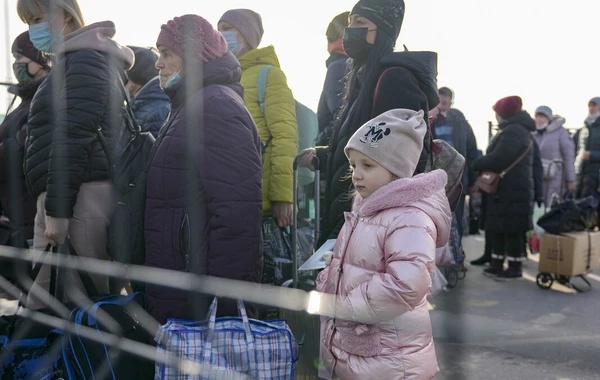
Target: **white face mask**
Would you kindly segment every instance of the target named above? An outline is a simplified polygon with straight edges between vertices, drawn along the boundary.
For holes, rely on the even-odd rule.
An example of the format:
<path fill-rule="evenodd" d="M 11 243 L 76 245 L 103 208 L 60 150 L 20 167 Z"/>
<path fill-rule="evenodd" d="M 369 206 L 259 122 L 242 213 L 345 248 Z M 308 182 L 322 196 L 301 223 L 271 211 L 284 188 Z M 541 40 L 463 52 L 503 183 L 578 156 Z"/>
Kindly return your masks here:
<path fill-rule="evenodd" d="M 549 124 L 547 123 L 543 124 L 545 125 L 540 126 L 536 126 L 537 130 L 542 130 L 546 128 Z"/>

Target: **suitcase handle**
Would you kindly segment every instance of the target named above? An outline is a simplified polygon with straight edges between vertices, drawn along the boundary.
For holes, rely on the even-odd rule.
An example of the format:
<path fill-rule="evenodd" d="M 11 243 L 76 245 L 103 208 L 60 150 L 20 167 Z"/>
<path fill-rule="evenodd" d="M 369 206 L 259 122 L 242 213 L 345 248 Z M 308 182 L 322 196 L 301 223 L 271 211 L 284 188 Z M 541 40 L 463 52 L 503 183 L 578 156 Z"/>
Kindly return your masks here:
<path fill-rule="evenodd" d="M 315 168 L 315 172 L 320 172 L 320 161 L 318 157 L 316 156 L 315 156 L 312 161 L 312 164 Z M 294 159 L 293 166 L 293 170 L 296 171 L 298 170 L 299 166 L 299 156 L 298 156 Z"/>

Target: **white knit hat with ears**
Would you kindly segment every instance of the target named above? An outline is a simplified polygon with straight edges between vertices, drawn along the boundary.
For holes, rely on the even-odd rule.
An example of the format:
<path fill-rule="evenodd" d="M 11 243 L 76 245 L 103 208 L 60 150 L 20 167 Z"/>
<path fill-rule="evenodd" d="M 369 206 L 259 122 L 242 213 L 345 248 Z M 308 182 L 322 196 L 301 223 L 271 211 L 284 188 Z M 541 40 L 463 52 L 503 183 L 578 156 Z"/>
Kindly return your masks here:
<path fill-rule="evenodd" d="M 423 147 L 423 140 L 427 130 L 427 126 L 424 119 L 424 112 L 405 109 L 393 109 L 380 115 L 363 125 L 350 139 L 344 151 L 347 157 L 350 149 L 361 152 L 375 161 L 399 178 L 408 178 L 412 177 L 420 158 Z"/>

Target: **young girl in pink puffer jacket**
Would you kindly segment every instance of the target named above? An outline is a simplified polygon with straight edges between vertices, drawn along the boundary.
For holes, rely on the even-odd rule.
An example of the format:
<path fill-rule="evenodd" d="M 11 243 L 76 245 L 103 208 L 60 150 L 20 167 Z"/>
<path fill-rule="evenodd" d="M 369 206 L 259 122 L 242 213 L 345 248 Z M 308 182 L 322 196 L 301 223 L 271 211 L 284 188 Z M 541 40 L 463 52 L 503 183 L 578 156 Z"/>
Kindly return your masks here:
<path fill-rule="evenodd" d="M 318 276 L 317 291 L 337 296 L 332 313 L 336 318 L 322 317 L 321 330 L 321 357 L 324 370 L 320 375 L 327 378 L 350 380 L 369 379 L 431 379 L 439 372 L 432 335 L 432 331 L 426 298 L 428 293 L 435 264 L 435 250 L 446 243 L 449 236 L 451 220 L 450 208 L 445 194 L 446 172 L 439 170 L 413 177 L 423 145 L 423 140 L 427 128 L 422 112 L 396 108 L 381 115 L 361 127 L 350 140 L 345 150 L 352 169 L 353 183 L 357 193 L 352 212 L 345 215 L 346 222 L 336 242 L 329 266 Z"/>

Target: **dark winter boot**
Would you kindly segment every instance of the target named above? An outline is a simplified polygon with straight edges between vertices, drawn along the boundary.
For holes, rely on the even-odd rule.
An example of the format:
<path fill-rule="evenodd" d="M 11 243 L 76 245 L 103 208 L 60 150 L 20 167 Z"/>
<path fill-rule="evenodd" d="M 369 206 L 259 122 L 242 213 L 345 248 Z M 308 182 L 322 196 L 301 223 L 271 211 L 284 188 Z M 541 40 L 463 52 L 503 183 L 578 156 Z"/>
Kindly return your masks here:
<path fill-rule="evenodd" d="M 483 273 L 487 276 L 494 277 L 498 275 L 503 272 L 504 259 L 493 258 L 491 261 L 490 266 L 489 268 L 484 269 Z"/>
<path fill-rule="evenodd" d="M 507 269 L 494 278 L 498 281 L 508 281 L 517 279 L 522 278 L 522 261 L 510 261 L 508 269 Z"/>
<path fill-rule="evenodd" d="M 491 254 L 487 253 L 484 253 L 480 258 L 471 261 L 470 264 L 474 266 L 483 266 L 491 262 Z"/>

